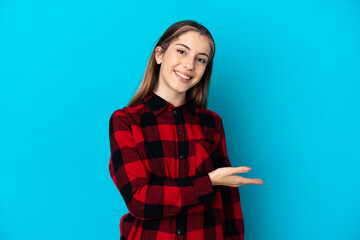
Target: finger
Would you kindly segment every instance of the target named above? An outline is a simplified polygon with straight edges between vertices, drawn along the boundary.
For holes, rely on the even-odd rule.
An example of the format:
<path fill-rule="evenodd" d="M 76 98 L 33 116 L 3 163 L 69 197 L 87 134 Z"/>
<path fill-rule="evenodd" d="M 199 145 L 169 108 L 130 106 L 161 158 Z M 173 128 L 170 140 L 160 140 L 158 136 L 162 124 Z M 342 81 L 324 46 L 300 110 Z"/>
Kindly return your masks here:
<path fill-rule="evenodd" d="M 246 178 L 246 184 L 250 184 L 263 185 L 264 184 L 262 180 L 260 179 L 256 179 Z"/>

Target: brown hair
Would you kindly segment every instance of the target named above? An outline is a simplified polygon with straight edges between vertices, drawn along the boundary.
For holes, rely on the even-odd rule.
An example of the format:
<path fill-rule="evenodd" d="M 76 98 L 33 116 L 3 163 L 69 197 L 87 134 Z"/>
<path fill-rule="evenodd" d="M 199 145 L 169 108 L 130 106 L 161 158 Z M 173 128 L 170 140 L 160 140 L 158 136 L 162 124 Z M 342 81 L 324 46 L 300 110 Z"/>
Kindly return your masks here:
<path fill-rule="evenodd" d="M 187 90 L 186 95 L 187 100 L 192 100 L 198 107 L 202 107 L 206 108 L 207 104 L 207 97 L 212 69 L 213 60 L 215 52 L 215 44 L 211 34 L 204 26 L 194 21 L 190 20 L 186 20 L 175 23 L 168 28 L 163 34 L 160 38 L 153 50 L 149 60 L 141 83 L 137 91 L 127 106 L 131 105 L 135 102 L 142 99 L 151 93 L 154 89 L 158 80 L 160 68 L 160 65 L 157 64 L 155 58 L 155 48 L 159 45 L 164 53 L 171 43 L 181 35 L 189 31 L 195 31 L 208 38 L 210 43 L 210 54 L 205 71 L 200 81 L 196 85 L 191 88 Z"/>

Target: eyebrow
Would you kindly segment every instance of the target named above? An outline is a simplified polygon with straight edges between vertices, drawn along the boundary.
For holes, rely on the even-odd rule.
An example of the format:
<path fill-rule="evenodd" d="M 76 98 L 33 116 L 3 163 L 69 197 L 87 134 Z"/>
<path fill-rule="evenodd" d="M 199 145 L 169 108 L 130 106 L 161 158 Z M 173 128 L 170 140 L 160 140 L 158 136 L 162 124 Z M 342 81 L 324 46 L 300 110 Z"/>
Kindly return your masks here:
<path fill-rule="evenodd" d="M 192 50 L 187 46 L 187 45 L 180 43 L 174 45 L 180 45 L 184 47 L 190 51 Z M 199 53 L 199 55 L 204 55 L 208 57 L 209 58 L 208 54 L 204 53 Z"/>

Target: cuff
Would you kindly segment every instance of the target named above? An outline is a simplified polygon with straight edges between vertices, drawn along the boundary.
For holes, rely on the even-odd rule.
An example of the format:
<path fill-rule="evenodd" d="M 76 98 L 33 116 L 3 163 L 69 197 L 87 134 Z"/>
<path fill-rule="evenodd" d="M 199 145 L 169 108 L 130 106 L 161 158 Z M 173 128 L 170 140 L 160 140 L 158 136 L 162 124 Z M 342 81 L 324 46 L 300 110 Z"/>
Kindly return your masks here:
<path fill-rule="evenodd" d="M 206 172 L 205 174 L 197 175 L 195 179 L 194 177 L 194 184 L 197 192 L 199 203 L 203 204 L 205 203 L 212 202 L 214 199 L 214 190 L 210 179 L 208 174 Z"/>

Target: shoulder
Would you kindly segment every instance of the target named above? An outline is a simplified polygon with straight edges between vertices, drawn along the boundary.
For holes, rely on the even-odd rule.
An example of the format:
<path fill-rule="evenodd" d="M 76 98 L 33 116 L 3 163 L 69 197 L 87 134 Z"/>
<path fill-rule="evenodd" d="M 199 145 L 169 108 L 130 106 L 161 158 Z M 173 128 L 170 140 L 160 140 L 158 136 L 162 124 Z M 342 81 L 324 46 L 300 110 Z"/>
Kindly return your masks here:
<path fill-rule="evenodd" d="M 129 106 L 124 107 L 116 110 L 111 114 L 110 119 L 114 118 L 115 117 L 126 117 L 131 118 L 131 115 L 137 115 L 142 112 L 144 111 L 145 105 L 142 100 L 140 100 L 136 102 Z"/>
<path fill-rule="evenodd" d="M 144 112 L 145 105 L 142 100 L 139 100 L 131 105 L 116 110 L 111 113 L 109 121 L 110 132 L 113 132 L 119 130 L 125 130 L 129 131 L 132 127 L 132 125 L 137 125 L 141 112 Z"/>
<path fill-rule="evenodd" d="M 213 118 L 214 118 L 215 121 L 222 121 L 222 119 L 220 115 L 214 111 L 207 108 L 198 108 L 198 114 L 207 115 Z"/>

